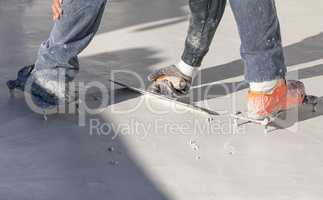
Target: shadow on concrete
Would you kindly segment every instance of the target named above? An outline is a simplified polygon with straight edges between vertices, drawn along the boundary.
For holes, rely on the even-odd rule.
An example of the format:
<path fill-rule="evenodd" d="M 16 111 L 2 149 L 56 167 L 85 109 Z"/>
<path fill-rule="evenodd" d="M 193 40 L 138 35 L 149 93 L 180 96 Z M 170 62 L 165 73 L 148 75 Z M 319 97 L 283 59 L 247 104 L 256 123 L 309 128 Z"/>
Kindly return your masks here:
<path fill-rule="evenodd" d="M 0 129 L 0 158 L 1 162 L 0 171 L 0 199 L 39 199 L 43 200 L 60 199 L 82 200 L 95 199 L 131 200 L 136 199 L 149 199 L 164 200 L 169 199 L 159 188 L 144 171 L 120 137 L 112 139 L 116 132 L 115 131 L 91 134 L 91 126 L 79 127 L 77 123 L 77 116 L 71 115 L 52 115 L 47 122 L 43 121 L 41 116 L 31 112 L 21 95 L 6 102 L 8 93 L 4 83 L 11 77 L 15 75 L 18 68 L 28 62 L 33 62 L 39 45 L 48 35 L 51 25 L 50 2 L 39 0 L 0 0 L 0 20 L 1 24 L 0 35 L 0 45 L 1 49 L 0 60 L 2 76 L 0 89 L 2 96 L 1 100 Z M 184 16 L 181 7 L 186 5 L 186 0 L 176 0 L 150 1 L 136 0 L 130 1 L 114 0 L 106 13 L 107 18 L 100 29 L 100 33 L 145 23 Z M 91 64 L 100 73 L 108 72 L 106 61 L 109 61 L 108 65 L 112 67 L 133 64 L 133 68 L 145 67 L 159 62 L 161 58 L 156 58 L 154 49 L 132 49 L 131 50 L 97 55 L 83 60 L 84 64 Z M 122 93 L 116 103 L 134 97 L 138 94 L 127 94 L 121 89 L 117 91 Z M 98 116 L 91 116 L 91 119 L 97 119 L 105 128 L 112 126 L 111 122 Z M 132 56 L 143 58 L 140 63 L 132 63 Z M 137 13 L 135 17 L 126 13 Z M 173 21 L 173 24 L 181 21 Z M 87 70 L 85 65 L 82 69 Z"/>
<path fill-rule="evenodd" d="M 116 132 L 109 130 L 111 123 L 105 119 L 103 120 L 98 116 L 91 116 L 91 120 L 95 120 L 95 125 L 88 123 L 83 127 L 77 126 L 77 116 L 67 115 L 56 115 L 50 116 L 49 121 L 42 121 L 41 117 L 33 113 L 25 111 L 25 117 L 19 116 L 11 121 L 1 124 L 0 145 L 0 158 L 1 162 L 0 173 L 1 178 L 0 185 L 0 195 L 2 199 L 39 199 L 43 200 L 60 199 L 78 199 L 82 200 L 95 199 L 131 200 L 136 199 L 153 199 L 164 200 L 169 199 L 150 179 L 137 162 L 132 156 L 132 153 L 123 142 L 120 136 L 115 138 Z M 15 109 L 24 107 L 24 104 L 19 104 Z M 13 112 L 10 110 L 2 110 L 2 112 Z M 4 109 L 12 109 L 12 107 L 8 107 Z M 98 123 L 100 128 L 96 128 Z"/>
<path fill-rule="evenodd" d="M 195 88 L 193 91 L 193 93 L 201 92 L 208 99 L 229 94 L 244 89 L 248 87 L 247 83 L 240 82 L 226 83 L 221 83 L 223 80 L 240 76 L 244 75 L 244 68 L 242 60 L 236 60 L 225 64 L 204 69 L 201 70 L 201 82 L 199 83 L 194 82 Z M 284 48 L 286 64 L 289 67 L 300 64 L 313 61 L 318 60 L 323 58 L 323 33 L 307 38 L 297 43 L 287 46 Z M 296 77 L 302 79 L 314 77 L 323 75 L 323 65 L 317 65 L 309 68 L 298 70 Z M 218 84 L 211 84 L 214 82 L 221 82 Z M 205 94 L 205 91 L 209 91 L 209 94 Z M 295 71 L 288 74 L 295 74 Z M 207 85 L 199 87 L 199 84 L 203 85 Z M 226 87 L 226 90 L 222 89 Z"/>
<path fill-rule="evenodd" d="M 48 116 L 48 121 L 44 121 L 41 115 L 31 112 L 27 105 L 21 92 L 17 92 L 15 97 L 8 99 L 7 103 L 1 105 L 0 126 L 0 158 L 1 162 L 0 171 L 0 196 L 4 199 L 39 199 L 43 200 L 60 199 L 78 199 L 82 200 L 95 199 L 131 200 L 136 199 L 149 199 L 164 200 L 169 199 L 150 178 L 144 171 L 141 166 L 133 157 L 133 153 L 123 141 L 119 131 L 109 120 L 98 115 L 86 115 L 85 126 L 78 126 L 79 116 L 75 114 L 57 114 Z M 135 93 L 123 92 L 124 89 L 119 89 L 115 91 L 116 99 L 113 104 L 139 96 Z M 87 102 L 88 106 L 94 102 Z M 89 101 L 93 101 L 90 97 Z"/>
<path fill-rule="evenodd" d="M 165 59 L 159 56 L 159 50 L 148 48 L 143 47 L 141 48 L 133 48 L 127 49 L 111 52 L 103 53 L 91 56 L 85 57 L 80 58 L 80 63 L 82 67 L 78 76 L 78 79 L 84 81 L 92 81 L 94 80 L 109 85 L 109 79 L 114 79 L 113 76 L 121 76 L 123 81 L 134 81 L 138 80 L 138 82 L 142 80 L 144 85 L 149 80 L 145 79 L 150 72 L 149 67 L 161 62 Z M 123 71 L 127 73 L 125 73 L 117 71 Z"/>
<path fill-rule="evenodd" d="M 302 105 L 297 108 L 291 109 L 287 111 L 272 124 L 273 127 L 275 128 L 270 131 L 273 132 L 274 130 L 281 129 L 286 129 L 291 127 L 297 123 L 298 122 L 306 121 L 307 120 L 318 117 L 323 115 L 323 97 L 319 97 L 319 102 L 316 108 L 316 112 L 313 112 L 313 106 L 311 105 Z"/>
<path fill-rule="evenodd" d="M 192 98 L 194 102 L 198 101 L 211 99 L 223 96 L 249 88 L 249 84 L 245 81 L 227 82 L 219 80 L 220 83 L 211 84 L 207 84 L 206 86 L 194 88 L 192 94 L 193 98 Z M 316 77 L 321 76 L 323 75 L 323 65 L 316 65 L 314 66 L 287 73 L 287 77 L 295 78 L 299 80 Z"/>
<path fill-rule="evenodd" d="M 151 29 L 161 28 L 163 27 L 172 25 L 186 21 L 187 21 L 187 17 L 180 17 L 182 18 L 172 20 L 170 21 L 156 24 L 144 27 L 145 28 L 139 28 L 135 30 L 135 32 L 139 32 L 153 30 Z"/>
<path fill-rule="evenodd" d="M 42 116 L 31 112 L 25 102 L 23 95 L 18 93 L 16 97 L 5 102 L 1 101 L 0 128 L 0 158 L 1 162 L 0 173 L 1 178 L 0 185 L 0 196 L 4 199 L 39 199 L 43 200 L 58 199 L 107 199 L 120 200 L 147 199 L 165 200 L 169 199 L 149 177 L 132 156 L 132 152 L 122 140 L 120 136 L 114 139 L 119 130 L 114 130 L 113 123 L 99 116 L 88 116 L 85 127 L 78 126 L 78 115 L 50 115 L 48 121 L 43 121 Z M 101 54 L 81 59 L 82 67 L 79 79 L 87 81 L 105 81 L 111 69 L 119 69 L 121 65 L 132 63 L 133 68 L 147 71 L 147 67 L 162 61 L 156 55 L 157 51 L 147 48 L 137 48 Z M 117 89 L 115 95 L 114 104 L 137 97 L 138 93 L 130 93 L 124 89 Z M 141 57 L 140 62 L 131 62 L 134 57 Z M 1 92 L 7 92 L 2 88 Z"/>
<path fill-rule="evenodd" d="M 207 85 L 202 87 L 198 86 L 192 90 L 189 97 L 182 98 L 184 102 L 194 102 L 211 99 L 230 94 L 247 88 L 250 86 L 245 81 L 229 82 L 220 82 L 226 79 L 243 75 L 244 69 L 241 59 L 222 65 L 202 70 L 201 77 L 202 83 Z M 144 79 L 149 72 L 149 66 L 154 65 L 162 61 L 162 59 L 155 56 L 159 53 L 153 49 L 143 48 L 131 49 L 114 52 L 106 53 L 85 58 L 83 59 L 104 63 L 104 66 L 109 66 L 109 70 L 106 71 L 106 76 L 102 79 L 105 80 L 109 76 L 112 70 L 118 70 L 123 68 L 123 65 L 128 70 L 138 73 Z M 318 35 L 304 39 L 300 42 L 290 45 L 284 48 L 286 55 L 286 63 L 290 66 L 318 60 L 323 58 L 323 50 L 319 48 L 318 44 L 323 38 L 323 33 L 318 34 Z M 323 65 L 316 65 L 316 66 L 305 68 L 295 71 L 288 72 L 287 76 L 303 79 L 310 78 L 323 75 Z M 116 103 L 138 97 L 140 95 L 125 89 L 117 91 L 121 98 L 116 98 Z M 134 59 L 136 61 L 138 57 L 142 58 L 141 62 L 133 63 Z M 298 56 L 302 53 L 302 49 L 307 56 Z M 294 58 L 293 54 L 297 54 L 297 59 Z M 221 83 L 212 84 L 216 81 Z M 97 69 L 92 71 L 96 71 L 102 73 Z M 126 81 L 127 75 L 125 75 L 124 79 Z M 132 63 L 130 68 L 128 63 Z"/>
<path fill-rule="evenodd" d="M 142 24 L 164 20 L 175 18 L 183 17 L 187 18 L 187 13 L 183 9 L 184 6 L 187 6 L 187 0 L 164 0 L 160 1 L 134 0 L 129 1 L 119 0 L 112 0 L 107 6 L 103 18 L 105 22 L 103 22 L 100 28 L 99 33 L 104 33 L 119 29 L 137 25 Z M 182 22 L 182 20 L 174 20 L 172 24 L 178 23 Z M 153 26 L 147 29 L 158 28 Z M 144 29 L 140 31 L 144 31 Z"/>

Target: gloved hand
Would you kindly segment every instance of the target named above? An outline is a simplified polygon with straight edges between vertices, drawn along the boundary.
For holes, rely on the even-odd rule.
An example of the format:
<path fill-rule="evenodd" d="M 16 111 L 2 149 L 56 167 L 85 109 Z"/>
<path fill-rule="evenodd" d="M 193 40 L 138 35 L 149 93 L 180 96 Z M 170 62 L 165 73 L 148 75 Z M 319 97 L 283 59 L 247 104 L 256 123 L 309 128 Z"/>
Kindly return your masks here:
<path fill-rule="evenodd" d="M 179 97 L 187 94 L 190 88 L 192 80 L 192 78 L 187 76 L 180 72 L 178 68 L 174 65 L 168 67 L 157 70 L 148 76 L 148 80 L 153 82 L 148 89 L 151 92 L 157 93 L 163 95 L 171 97 Z"/>

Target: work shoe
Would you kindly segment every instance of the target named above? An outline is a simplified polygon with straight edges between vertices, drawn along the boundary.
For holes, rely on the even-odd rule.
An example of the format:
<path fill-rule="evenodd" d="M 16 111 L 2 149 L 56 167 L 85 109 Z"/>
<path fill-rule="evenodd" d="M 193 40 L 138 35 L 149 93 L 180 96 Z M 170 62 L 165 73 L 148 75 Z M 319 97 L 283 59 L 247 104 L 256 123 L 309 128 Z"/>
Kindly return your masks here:
<path fill-rule="evenodd" d="M 171 65 L 171 66 L 164 68 L 158 70 L 152 73 L 148 76 L 148 80 L 154 82 L 149 86 L 148 91 L 170 97 L 179 97 L 187 94 L 190 88 L 192 80 L 192 78 L 183 74 L 175 65 Z"/>
<path fill-rule="evenodd" d="M 8 88 L 11 90 L 17 89 L 26 92 L 30 93 L 35 101 L 36 104 L 45 105 L 57 105 L 59 104 L 59 100 L 57 96 L 46 89 L 42 86 L 42 84 L 37 83 L 37 82 L 33 76 L 34 69 L 34 65 L 30 65 L 22 68 L 18 71 L 16 80 L 9 80 L 7 83 Z"/>
<path fill-rule="evenodd" d="M 259 120 L 272 116 L 276 114 L 281 111 L 286 110 L 299 105 L 303 103 L 306 95 L 305 91 L 305 87 L 303 83 L 299 81 L 292 80 L 288 81 L 284 80 L 279 80 L 276 85 L 271 91 L 267 92 L 261 92 L 249 91 L 248 96 L 248 117 Z"/>

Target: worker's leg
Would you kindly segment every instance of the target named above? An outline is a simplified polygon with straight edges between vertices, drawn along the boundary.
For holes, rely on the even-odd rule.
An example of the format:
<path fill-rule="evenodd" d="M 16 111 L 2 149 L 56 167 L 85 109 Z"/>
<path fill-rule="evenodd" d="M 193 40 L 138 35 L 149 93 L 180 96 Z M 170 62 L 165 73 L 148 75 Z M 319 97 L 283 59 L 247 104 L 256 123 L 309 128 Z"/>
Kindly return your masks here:
<path fill-rule="evenodd" d="M 202 61 L 208 50 L 218 26 L 222 18 L 225 8 L 226 4 L 226 0 L 190 0 L 189 3 L 191 14 L 189 28 L 185 44 L 185 48 L 182 56 L 182 60 L 188 65 L 196 67 L 200 66 Z"/>
<path fill-rule="evenodd" d="M 280 111 L 303 103 L 305 96 L 305 89 L 304 84 L 298 81 L 285 81 L 286 67 L 284 59 L 279 23 L 274 0 L 230 0 L 231 6 L 236 19 L 241 39 L 241 55 L 245 65 L 245 78 L 250 84 L 250 89 L 248 95 L 248 113 L 250 117 L 257 119 L 261 119 L 272 115 Z"/>
<path fill-rule="evenodd" d="M 274 0 L 230 0 L 230 2 L 239 30 L 241 41 L 241 55 L 245 65 L 245 79 L 250 82 L 259 82 L 268 81 L 285 78 L 286 68 L 284 61 L 283 51 L 281 39 L 280 28 Z"/>
<path fill-rule="evenodd" d="M 226 0 L 190 0 L 189 5 L 191 12 L 190 23 L 186 39 L 184 52 L 183 52 L 181 60 L 178 64 L 163 68 L 152 73 L 148 78 L 149 80 L 153 82 L 150 88 L 151 91 L 163 94 L 169 96 L 176 96 L 186 94 L 189 90 L 192 78 L 194 73 L 201 64 L 202 61 L 208 50 L 218 26 L 222 18 L 226 4 Z"/>
<path fill-rule="evenodd" d="M 11 80 L 7 82 L 9 89 L 20 89 L 32 94 L 40 103 L 53 104 L 57 104 L 66 100 L 69 96 L 66 91 L 69 82 L 74 78 L 78 71 L 78 64 L 77 55 L 90 43 L 98 29 L 105 6 L 107 0 L 64 0 L 62 5 L 63 13 L 59 20 L 55 22 L 51 32 L 49 38 L 41 44 L 35 64 L 24 67 L 19 71 L 16 80 Z"/>
<path fill-rule="evenodd" d="M 64 83 L 73 79 L 78 70 L 78 63 L 77 56 L 82 50 L 86 48 L 94 36 L 98 29 L 105 6 L 107 0 L 63 0 L 63 16 L 57 21 L 55 23 L 48 39 L 42 43 L 38 53 L 38 55 L 33 72 L 33 76 L 39 84 L 50 92 L 52 92 L 60 98 L 65 94 L 65 88 Z"/>

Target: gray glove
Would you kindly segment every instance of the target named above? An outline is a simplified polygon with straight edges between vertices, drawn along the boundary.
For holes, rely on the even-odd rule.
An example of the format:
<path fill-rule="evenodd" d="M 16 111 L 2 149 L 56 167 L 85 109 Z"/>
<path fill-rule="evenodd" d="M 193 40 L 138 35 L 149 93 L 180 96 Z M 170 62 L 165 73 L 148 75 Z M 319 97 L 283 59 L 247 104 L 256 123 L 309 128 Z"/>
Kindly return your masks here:
<path fill-rule="evenodd" d="M 148 76 L 148 80 L 153 82 L 148 89 L 148 91 L 171 97 L 179 97 L 187 94 L 190 88 L 192 80 L 192 78 L 181 73 L 175 65 L 173 65 L 168 67 L 157 70 Z"/>

